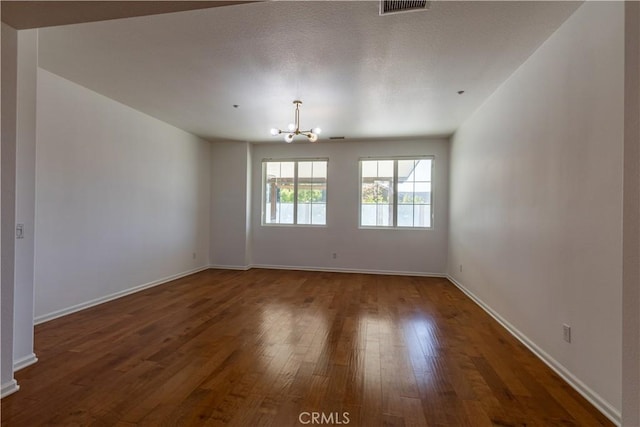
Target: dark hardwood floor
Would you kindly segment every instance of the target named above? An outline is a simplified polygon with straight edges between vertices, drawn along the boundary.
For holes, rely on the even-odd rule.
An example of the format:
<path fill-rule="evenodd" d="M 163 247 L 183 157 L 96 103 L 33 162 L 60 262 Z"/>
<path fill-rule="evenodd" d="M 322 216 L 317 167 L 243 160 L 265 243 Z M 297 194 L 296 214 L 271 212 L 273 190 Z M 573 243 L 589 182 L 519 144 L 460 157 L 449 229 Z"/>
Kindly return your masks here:
<path fill-rule="evenodd" d="M 206 271 L 36 326 L 35 347 L 39 362 L 15 374 L 21 391 L 2 400 L 2 426 L 81 425 L 112 426 L 148 425 L 153 426 L 286 426 L 327 424 L 361 426 L 583 426 L 612 425 L 608 420 L 446 279 L 251 269 L 247 272 L 218 270 Z"/>

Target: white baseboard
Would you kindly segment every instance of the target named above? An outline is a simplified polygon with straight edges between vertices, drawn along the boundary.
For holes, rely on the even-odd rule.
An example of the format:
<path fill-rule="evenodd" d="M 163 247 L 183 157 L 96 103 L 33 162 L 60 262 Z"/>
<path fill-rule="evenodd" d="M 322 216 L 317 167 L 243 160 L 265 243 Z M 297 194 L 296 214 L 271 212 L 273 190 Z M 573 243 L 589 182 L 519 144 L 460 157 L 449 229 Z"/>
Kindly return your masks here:
<path fill-rule="evenodd" d="M 473 293 L 452 277 L 449 274 L 446 278 L 470 298 L 532 352 L 579 393 L 617 426 L 621 426 L 621 413 L 608 402 L 574 375 L 565 367 L 557 361 L 542 349 L 494 310 Z"/>
<path fill-rule="evenodd" d="M 37 362 L 38 360 L 35 354 L 33 353 L 30 354 L 19 359 L 14 361 L 13 366 L 14 373 L 20 370 Z"/>
<path fill-rule="evenodd" d="M 218 269 L 237 270 L 246 271 L 252 268 L 252 266 L 250 265 L 243 266 L 237 265 L 223 265 L 213 264 L 208 266 L 211 269 Z"/>
<path fill-rule="evenodd" d="M 119 298 L 138 292 L 142 290 L 163 284 L 201 271 L 209 269 L 209 265 L 200 267 L 150 282 L 130 288 L 108 295 L 85 302 L 66 308 L 49 313 L 44 315 L 38 316 L 34 319 L 34 324 L 37 325 L 66 315 L 94 306 Z"/>
<path fill-rule="evenodd" d="M 3 398 L 18 391 L 20 387 L 15 379 L 12 379 L 12 380 L 4 384 L 0 387 L 0 398 Z"/>
<path fill-rule="evenodd" d="M 307 266 L 267 265 L 269 264 L 254 264 L 244 267 L 241 269 L 248 270 L 254 268 L 265 269 L 288 270 L 326 272 L 366 274 L 385 275 L 415 276 L 424 277 L 433 277 L 446 278 L 447 274 L 425 272 L 405 271 L 383 270 L 358 269 L 344 268 L 315 267 Z M 237 269 L 232 266 L 221 266 L 213 266 L 210 268 L 229 269 Z"/>

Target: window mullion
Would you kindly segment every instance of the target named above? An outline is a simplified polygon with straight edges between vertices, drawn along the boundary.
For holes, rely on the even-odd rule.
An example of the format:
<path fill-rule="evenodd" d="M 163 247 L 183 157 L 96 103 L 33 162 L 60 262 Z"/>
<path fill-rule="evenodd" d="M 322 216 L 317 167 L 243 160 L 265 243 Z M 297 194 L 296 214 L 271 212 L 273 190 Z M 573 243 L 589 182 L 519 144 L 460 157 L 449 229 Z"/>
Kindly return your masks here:
<path fill-rule="evenodd" d="M 309 191 L 309 224 L 313 224 L 313 223 L 314 195 L 313 191 L 314 189 L 314 164 L 315 163 L 311 162 L 311 176 L 309 186 L 310 190 Z"/>
<path fill-rule="evenodd" d="M 432 161 L 431 164 L 431 168 L 429 178 L 430 198 L 429 202 L 430 216 L 430 226 L 433 227 L 434 225 L 434 219 L 433 198 L 434 191 L 433 186 L 433 177 L 434 161 Z"/>
<path fill-rule="evenodd" d="M 262 203 L 261 212 L 261 223 L 263 224 L 267 222 L 266 217 L 267 219 L 267 214 L 266 210 L 267 204 L 267 197 L 266 190 L 268 185 L 267 178 L 267 172 L 266 174 L 267 166 L 263 161 L 262 166 L 262 179 L 261 194 Z"/>
<path fill-rule="evenodd" d="M 296 225 L 298 224 L 297 218 L 298 202 L 298 161 L 294 161 L 294 195 L 293 202 L 294 200 L 293 213 L 293 224 Z"/>
<path fill-rule="evenodd" d="M 398 207 L 398 159 L 394 160 L 393 177 L 393 227 L 397 227 Z"/>

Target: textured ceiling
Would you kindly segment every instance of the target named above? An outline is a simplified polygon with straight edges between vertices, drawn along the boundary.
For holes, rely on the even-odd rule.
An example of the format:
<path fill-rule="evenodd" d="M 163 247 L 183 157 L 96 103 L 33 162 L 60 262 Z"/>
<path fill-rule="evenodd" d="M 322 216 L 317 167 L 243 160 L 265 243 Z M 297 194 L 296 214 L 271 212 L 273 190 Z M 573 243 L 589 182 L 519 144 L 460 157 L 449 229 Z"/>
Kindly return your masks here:
<path fill-rule="evenodd" d="M 40 29 L 39 66 L 203 138 L 260 141 L 270 140 L 269 128 L 284 127 L 293 120 L 293 99 L 301 99 L 301 127 L 323 127 L 322 140 L 335 135 L 352 139 L 449 135 L 581 4 L 574 2 L 431 2 L 431 10 L 380 17 L 377 1 L 263 2 L 217 8 Z"/>

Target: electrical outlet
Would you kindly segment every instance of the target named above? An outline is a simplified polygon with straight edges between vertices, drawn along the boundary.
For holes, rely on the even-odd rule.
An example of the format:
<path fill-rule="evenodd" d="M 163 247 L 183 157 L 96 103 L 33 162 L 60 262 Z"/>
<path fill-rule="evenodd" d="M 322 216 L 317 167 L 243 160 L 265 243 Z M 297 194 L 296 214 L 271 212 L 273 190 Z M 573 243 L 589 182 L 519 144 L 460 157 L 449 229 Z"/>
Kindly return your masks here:
<path fill-rule="evenodd" d="M 22 224 L 17 224 L 16 227 L 16 239 L 24 239 L 24 225 Z"/>
<path fill-rule="evenodd" d="M 565 324 L 563 324 L 563 340 L 569 343 L 571 342 L 571 328 L 569 325 Z"/>
<path fill-rule="evenodd" d="M 332 257 L 333 259 L 337 259 L 337 253 L 332 253 Z"/>

